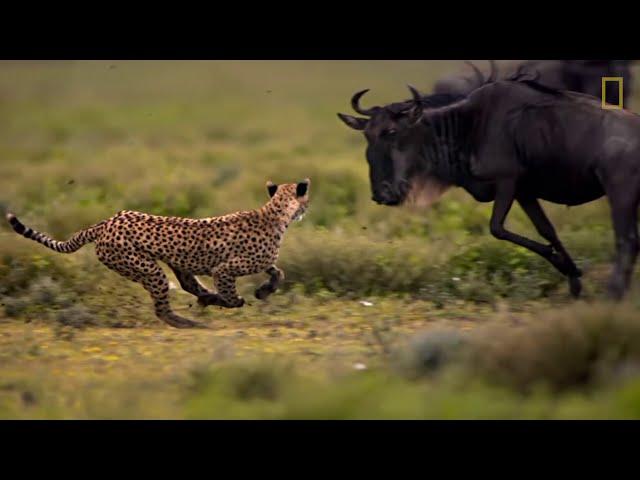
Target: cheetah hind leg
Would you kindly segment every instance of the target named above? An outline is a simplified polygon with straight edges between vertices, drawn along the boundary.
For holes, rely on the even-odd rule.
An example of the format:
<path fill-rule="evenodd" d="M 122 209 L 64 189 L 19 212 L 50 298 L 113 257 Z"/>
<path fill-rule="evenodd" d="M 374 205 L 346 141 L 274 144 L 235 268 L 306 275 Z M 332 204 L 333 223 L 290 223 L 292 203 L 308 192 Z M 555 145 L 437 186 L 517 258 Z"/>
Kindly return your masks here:
<path fill-rule="evenodd" d="M 159 266 L 154 262 L 156 268 L 151 271 L 147 276 L 143 277 L 142 282 L 145 289 L 150 293 L 153 300 L 156 316 L 170 325 L 176 328 L 207 328 L 204 324 L 182 317 L 174 313 L 171 308 L 169 302 L 169 283 L 167 277 Z"/>
<path fill-rule="evenodd" d="M 271 265 L 265 272 L 270 275 L 270 279 L 255 290 L 255 297 L 261 300 L 265 300 L 268 296 L 275 292 L 280 284 L 284 278 L 284 272 L 280 269 L 274 265 Z"/>
<path fill-rule="evenodd" d="M 169 302 L 169 283 L 167 278 L 163 271 L 154 260 L 149 258 L 137 257 L 139 264 L 135 265 L 135 259 L 124 263 L 119 263 L 116 265 L 112 265 L 103 261 L 106 266 L 115 271 L 124 277 L 142 284 L 145 289 L 149 292 L 153 300 L 155 313 L 157 317 L 166 323 L 176 328 L 207 328 L 204 324 L 182 317 L 174 313 L 171 308 Z M 146 267 L 147 271 L 143 271 Z"/>

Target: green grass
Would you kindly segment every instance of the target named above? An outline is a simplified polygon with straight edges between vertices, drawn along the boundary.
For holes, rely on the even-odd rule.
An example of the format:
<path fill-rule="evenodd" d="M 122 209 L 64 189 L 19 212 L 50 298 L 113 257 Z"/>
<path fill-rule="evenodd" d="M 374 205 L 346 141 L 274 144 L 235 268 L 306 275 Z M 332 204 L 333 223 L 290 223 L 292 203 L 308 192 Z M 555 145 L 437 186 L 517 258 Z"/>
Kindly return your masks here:
<path fill-rule="evenodd" d="M 4 222 L 0 227 L 0 414 L 4 418 L 230 418 L 408 418 L 638 417 L 638 388 L 633 372 L 634 347 L 616 361 L 631 379 L 609 384 L 600 378 L 619 367 L 607 367 L 587 389 L 573 391 L 575 372 L 591 368 L 578 346 L 566 359 L 555 344 L 543 342 L 547 330 L 526 330 L 538 340 L 530 348 L 511 318 L 530 326 L 539 315 L 574 332 L 587 316 L 584 307 L 568 300 L 566 283 L 546 262 L 528 251 L 491 238 L 487 228 L 491 205 L 477 203 L 455 188 L 427 211 L 382 207 L 371 202 L 363 135 L 344 126 L 334 114 L 350 111 L 349 98 L 356 90 L 371 87 L 362 104 L 369 105 L 408 98 L 407 82 L 428 91 L 437 78 L 462 66 L 459 62 L 286 61 L 282 62 L 0 62 L 0 207 L 12 209 L 27 225 L 61 239 L 124 208 L 159 214 L 201 217 L 258 207 L 267 199 L 265 181 L 289 182 L 311 177 L 311 208 L 304 220 L 287 231 L 279 264 L 287 274 L 282 290 L 263 304 L 251 296 L 260 276 L 240 280 L 238 287 L 250 304 L 239 310 L 199 309 L 191 297 L 178 289 L 170 291 L 175 310 L 211 325 L 205 332 L 178 332 L 156 321 L 146 291 L 100 265 L 91 245 L 68 257 L 16 236 Z M 543 204 L 563 241 L 584 272 L 585 298 L 600 313 L 613 245 L 607 200 L 573 208 Z M 458 362 L 447 373 L 419 374 L 404 364 L 415 350 L 403 342 L 443 330 L 464 334 L 499 324 L 499 347 L 478 336 L 470 363 Z M 509 229 L 538 239 L 526 216 L 516 207 L 508 218 Z M 638 306 L 638 276 L 624 311 L 615 313 L 627 329 Z M 456 346 L 455 337 L 444 335 L 454 346 L 431 339 L 434 361 Z M 537 366 L 546 354 L 573 369 L 567 373 Z M 613 339 L 602 328 L 593 327 L 599 342 L 587 343 L 599 352 Z M 514 371 L 497 368 L 506 361 Z"/>

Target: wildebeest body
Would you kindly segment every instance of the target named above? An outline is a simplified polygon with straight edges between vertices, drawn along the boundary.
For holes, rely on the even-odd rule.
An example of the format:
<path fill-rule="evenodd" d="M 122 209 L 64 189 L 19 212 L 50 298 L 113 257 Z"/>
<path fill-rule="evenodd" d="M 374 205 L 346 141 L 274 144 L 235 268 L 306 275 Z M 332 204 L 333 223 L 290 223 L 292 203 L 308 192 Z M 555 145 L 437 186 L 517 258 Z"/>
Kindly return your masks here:
<path fill-rule="evenodd" d="M 632 157 L 638 153 L 638 144 L 636 138 L 640 138 L 640 119 L 635 115 L 619 112 L 606 112 L 590 101 L 579 109 L 573 101 L 561 99 L 552 106 L 541 106 L 527 109 L 521 113 L 512 133 L 516 157 L 524 170 L 521 188 L 522 192 L 559 204 L 578 205 L 597 199 L 606 193 L 603 181 L 618 167 L 617 162 L 626 155 Z M 634 163 L 630 157 L 627 162 L 631 171 Z"/>
<path fill-rule="evenodd" d="M 591 98 L 565 92 L 557 96 L 538 92 L 521 83 L 497 84 L 486 87 L 490 92 L 480 91 L 470 96 L 471 107 L 489 111 L 482 121 L 483 128 L 471 142 L 474 148 L 470 153 L 470 176 L 475 179 L 494 181 L 502 177 L 518 177 L 519 191 L 556 203 L 571 205 L 577 205 L 594 200 L 605 194 L 603 182 L 618 166 L 617 162 L 626 156 L 638 155 L 637 160 L 640 166 L 640 153 L 637 139 L 640 139 L 640 117 L 627 112 L 602 110 L 597 101 Z M 518 96 L 522 106 L 517 112 L 509 113 L 513 106 L 513 96 Z M 627 159 L 632 166 L 636 163 Z"/>

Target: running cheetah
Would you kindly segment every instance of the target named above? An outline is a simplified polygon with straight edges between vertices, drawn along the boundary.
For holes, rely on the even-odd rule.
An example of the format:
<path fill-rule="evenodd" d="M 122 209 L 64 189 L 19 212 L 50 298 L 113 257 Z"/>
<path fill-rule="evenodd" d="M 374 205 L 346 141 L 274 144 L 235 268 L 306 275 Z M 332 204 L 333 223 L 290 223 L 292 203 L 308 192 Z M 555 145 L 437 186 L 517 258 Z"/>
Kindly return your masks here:
<path fill-rule="evenodd" d="M 105 265 L 128 279 L 141 283 L 151 295 L 157 317 L 175 328 L 204 327 L 201 323 L 184 318 L 174 313 L 169 304 L 169 281 L 157 261 L 165 262 L 175 274 L 182 288 L 197 297 L 200 306 L 216 305 L 228 308 L 236 308 L 244 305 L 244 299 L 238 295 L 235 283 L 237 277 L 265 272 L 270 276 L 269 280 L 255 290 L 257 299 L 264 299 L 277 290 L 285 274 L 275 265 L 285 231 L 293 220 L 301 220 L 308 208 L 310 179 L 298 183 L 277 185 L 271 182 L 266 182 L 270 200 L 259 209 L 234 213 L 222 216 L 197 219 L 158 216 L 132 211 L 121 211 L 112 217 L 73 235 L 69 241 L 61 242 L 25 226 L 11 212 L 5 216 L 16 232 L 60 253 L 73 253 L 87 243 L 95 242 L 98 259 Z M 207 290 L 194 275 L 211 275 L 217 292 Z"/>

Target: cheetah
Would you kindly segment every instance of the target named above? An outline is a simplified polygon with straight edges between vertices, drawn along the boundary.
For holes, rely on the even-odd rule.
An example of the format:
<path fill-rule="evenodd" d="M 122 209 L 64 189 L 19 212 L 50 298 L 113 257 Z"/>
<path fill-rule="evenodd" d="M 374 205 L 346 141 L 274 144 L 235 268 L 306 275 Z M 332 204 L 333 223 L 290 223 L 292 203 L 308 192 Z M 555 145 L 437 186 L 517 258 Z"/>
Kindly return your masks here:
<path fill-rule="evenodd" d="M 86 244 L 94 242 L 97 257 L 105 266 L 126 278 L 139 283 L 151 294 L 156 317 L 175 328 L 205 327 L 202 323 L 183 318 L 172 311 L 169 302 L 169 281 L 157 262 L 161 261 L 170 267 L 182 288 L 198 298 L 198 303 L 203 306 L 215 305 L 227 308 L 238 308 L 244 305 L 244 299 L 238 295 L 235 282 L 237 277 L 266 272 L 270 279 L 255 290 L 256 299 L 264 300 L 275 291 L 284 278 L 284 272 L 276 266 L 280 246 L 285 232 L 292 221 L 302 219 L 308 207 L 310 179 L 301 182 L 278 185 L 267 181 L 268 202 L 258 209 L 199 219 L 159 216 L 133 211 L 122 210 L 112 217 L 76 233 L 67 241 L 61 242 L 25 226 L 11 212 L 5 215 L 15 232 L 61 253 L 73 253 Z M 212 277 L 216 292 L 207 289 L 196 279 L 195 275 L 208 275 Z"/>

